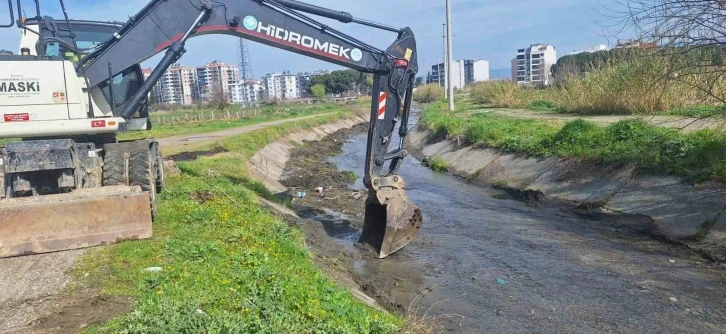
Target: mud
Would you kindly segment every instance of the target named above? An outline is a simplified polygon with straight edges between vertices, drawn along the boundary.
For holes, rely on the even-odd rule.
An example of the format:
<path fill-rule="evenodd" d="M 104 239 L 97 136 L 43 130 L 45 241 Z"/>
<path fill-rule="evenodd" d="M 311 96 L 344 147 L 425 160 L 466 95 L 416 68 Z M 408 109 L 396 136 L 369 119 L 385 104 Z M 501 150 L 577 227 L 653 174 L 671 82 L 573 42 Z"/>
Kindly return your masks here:
<path fill-rule="evenodd" d="M 183 152 L 166 157 L 166 159 L 171 160 L 176 162 L 185 161 L 191 161 L 195 160 L 199 157 L 203 157 L 212 156 L 217 154 L 227 152 L 224 148 L 217 146 L 210 150 L 203 151 L 199 151 Z"/>
<path fill-rule="evenodd" d="M 353 135 L 339 148 L 340 136 L 329 137 L 333 142 L 312 143 L 304 148 L 307 156 L 315 155 L 315 159 L 291 159 L 286 176 L 300 178 L 300 170 L 312 170 L 314 161 L 325 162 L 326 175 L 336 175 L 331 162 L 341 171 L 354 170 L 359 178 L 352 183 L 331 177 L 297 185 L 308 196 L 294 199 L 293 207 L 302 220 L 297 223 L 306 234 L 314 252 L 327 248 L 322 257 L 343 267 L 361 289 L 391 311 L 431 316 L 448 331 L 462 333 L 516 333 L 529 332 L 552 333 L 706 333 L 726 333 L 726 267 L 710 262 L 686 247 L 667 243 L 651 236 L 652 220 L 645 216 L 610 213 L 585 207 L 577 208 L 573 203 L 549 200 L 540 194 L 517 192 L 465 183 L 459 178 L 429 170 L 414 159 L 405 159 L 401 174 L 407 181 L 409 197 L 424 210 L 424 223 L 421 235 L 404 249 L 384 260 L 378 260 L 355 245 L 362 222 L 364 195 L 359 191 L 363 186 L 360 179 L 365 151 L 365 134 Z M 323 196 L 314 192 L 317 187 L 325 187 Z"/>

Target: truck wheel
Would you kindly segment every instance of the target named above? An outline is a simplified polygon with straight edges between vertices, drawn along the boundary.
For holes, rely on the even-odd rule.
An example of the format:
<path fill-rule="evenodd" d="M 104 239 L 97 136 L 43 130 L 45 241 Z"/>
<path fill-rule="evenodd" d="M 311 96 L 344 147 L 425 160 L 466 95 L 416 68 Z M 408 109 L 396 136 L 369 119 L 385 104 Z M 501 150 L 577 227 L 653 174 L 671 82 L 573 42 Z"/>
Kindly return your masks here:
<path fill-rule="evenodd" d="M 129 185 L 134 186 L 140 186 L 143 191 L 149 192 L 151 201 L 150 206 L 151 204 L 152 217 L 156 216 L 156 211 L 157 207 L 156 198 L 157 193 L 156 188 L 156 174 L 151 154 L 149 150 L 137 150 L 139 151 L 132 152 L 129 161 Z"/>
<path fill-rule="evenodd" d="M 122 152 L 116 151 L 107 151 L 105 155 L 102 174 L 102 182 L 103 186 L 126 185 L 126 165 L 124 155 Z"/>

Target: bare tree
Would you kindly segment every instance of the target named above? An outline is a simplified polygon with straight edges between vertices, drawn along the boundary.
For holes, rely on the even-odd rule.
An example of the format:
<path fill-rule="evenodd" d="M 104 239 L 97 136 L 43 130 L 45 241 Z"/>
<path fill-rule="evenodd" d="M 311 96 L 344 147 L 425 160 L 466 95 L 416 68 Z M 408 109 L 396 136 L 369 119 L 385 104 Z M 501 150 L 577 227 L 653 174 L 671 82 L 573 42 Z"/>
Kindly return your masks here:
<path fill-rule="evenodd" d="M 685 84 L 702 92 L 704 99 L 726 103 L 726 68 L 724 64 L 724 55 L 726 55 L 726 0 L 618 0 L 621 9 L 615 9 L 618 32 L 633 32 L 642 38 L 640 43 L 652 44 L 658 48 L 653 54 L 666 62 L 662 79 Z"/>
<path fill-rule="evenodd" d="M 221 111 L 223 111 L 229 106 L 230 102 L 228 96 L 223 87 L 221 80 L 218 81 L 211 84 L 210 91 L 211 98 L 210 101 L 210 105 Z"/>

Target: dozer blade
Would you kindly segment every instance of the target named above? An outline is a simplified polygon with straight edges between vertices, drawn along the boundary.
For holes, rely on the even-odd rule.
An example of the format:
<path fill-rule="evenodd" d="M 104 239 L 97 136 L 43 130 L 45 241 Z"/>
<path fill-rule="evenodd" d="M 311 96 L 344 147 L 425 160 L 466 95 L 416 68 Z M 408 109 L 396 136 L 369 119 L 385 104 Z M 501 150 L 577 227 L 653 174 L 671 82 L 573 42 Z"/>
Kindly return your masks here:
<path fill-rule="evenodd" d="M 149 194 L 138 187 L 118 186 L 111 186 L 76 190 L 71 193 L 0 200 L 0 257 L 6 257 L 59 251 L 115 243 L 125 240 L 150 238 L 152 234 L 152 221 Z"/>
<path fill-rule="evenodd" d="M 398 186 L 381 188 L 371 192 L 366 202 L 366 208 L 364 225 L 360 241 L 367 243 L 374 247 L 378 253 L 378 257 L 382 259 L 399 250 L 405 246 L 417 236 L 423 223 L 423 219 L 420 209 L 409 200 L 403 189 L 403 179 L 399 182 L 397 177 Z"/>

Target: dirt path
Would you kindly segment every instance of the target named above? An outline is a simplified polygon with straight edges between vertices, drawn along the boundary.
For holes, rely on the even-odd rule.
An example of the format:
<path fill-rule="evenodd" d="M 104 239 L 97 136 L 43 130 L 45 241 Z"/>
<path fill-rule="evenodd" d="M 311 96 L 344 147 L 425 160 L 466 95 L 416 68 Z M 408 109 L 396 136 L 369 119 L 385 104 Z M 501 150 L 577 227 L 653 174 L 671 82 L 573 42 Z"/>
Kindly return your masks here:
<path fill-rule="evenodd" d="M 333 113 L 322 113 L 324 114 L 319 114 L 295 118 L 284 119 L 239 127 L 213 132 L 182 135 L 158 139 L 158 142 L 165 148 L 176 148 L 188 146 L 200 146 L 219 139 L 243 134 L 269 127 L 287 123 L 301 121 L 332 114 Z"/>
<path fill-rule="evenodd" d="M 721 119 L 707 118 L 700 119 L 698 118 L 678 116 L 647 116 L 611 115 L 583 115 L 543 112 L 519 109 L 505 109 L 494 108 L 490 109 L 483 109 L 471 111 L 477 113 L 490 112 L 504 116 L 518 118 L 544 120 L 548 120 L 560 123 L 564 123 L 573 119 L 580 118 L 588 120 L 597 124 L 606 125 L 617 122 L 621 120 L 641 117 L 652 124 L 681 130 L 685 132 L 689 132 L 704 129 L 713 129 L 720 132 L 726 131 L 726 120 Z"/>
<path fill-rule="evenodd" d="M 107 300 L 99 296 L 97 291 L 86 290 L 81 286 L 69 297 L 67 289 L 74 279 L 69 272 L 75 263 L 87 250 L 73 250 L 62 252 L 0 259 L 0 334 L 31 333 L 72 333 L 89 323 L 105 320 L 115 315 L 129 310 L 132 304 L 132 300 Z M 158 140 L 165 150 L 174 149 L 180 151 L 207 144 L 216 140 L 287 123 L 305 120 L 331 114 L 326 113 L 315 115 L 273 121 L 208 133 L 176 136 Z M 69 323 L 75 326 L 68 327 Z"/>

